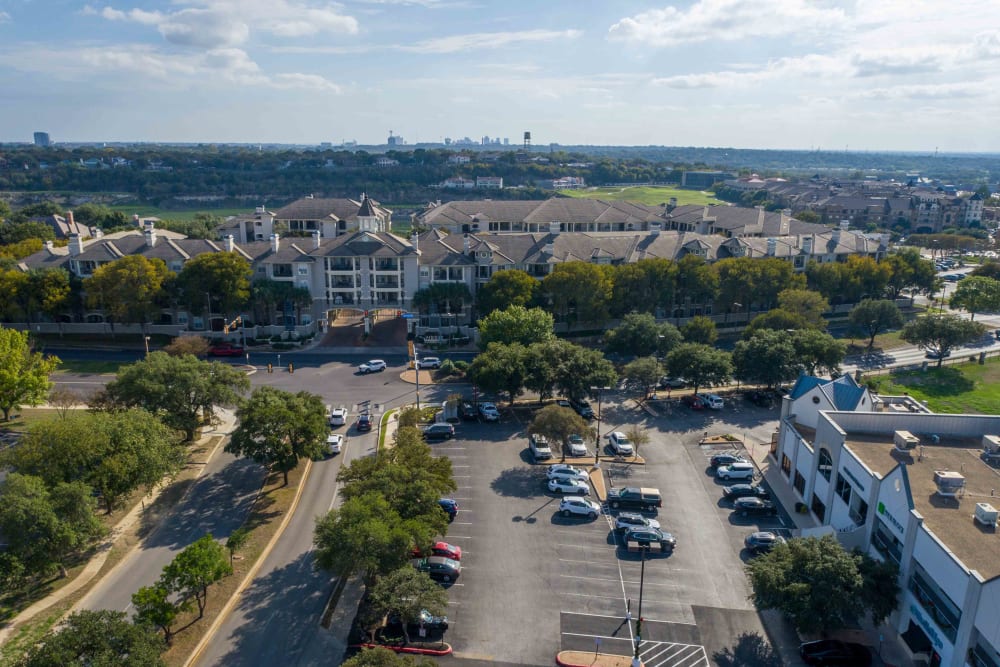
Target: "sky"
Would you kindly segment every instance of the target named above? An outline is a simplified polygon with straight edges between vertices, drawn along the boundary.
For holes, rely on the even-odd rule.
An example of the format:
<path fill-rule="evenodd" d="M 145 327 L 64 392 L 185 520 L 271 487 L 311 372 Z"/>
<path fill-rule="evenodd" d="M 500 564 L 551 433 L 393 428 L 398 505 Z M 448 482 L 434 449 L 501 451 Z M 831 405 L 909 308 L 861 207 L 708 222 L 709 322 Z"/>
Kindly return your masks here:
<path fill-rule="evenodd" d="M 411 143 L 491 136 L 518 142 L 530 130 L 535 145 L 650 145 L 839 150 L 1000 151 L 1000 0 L 613 0 L 109 0 L 0 0 L 0 141 L 31 141 L 32 131 L 48 131 L 54 141 L 244 142 L 385 144 L 390 131 Z"/>

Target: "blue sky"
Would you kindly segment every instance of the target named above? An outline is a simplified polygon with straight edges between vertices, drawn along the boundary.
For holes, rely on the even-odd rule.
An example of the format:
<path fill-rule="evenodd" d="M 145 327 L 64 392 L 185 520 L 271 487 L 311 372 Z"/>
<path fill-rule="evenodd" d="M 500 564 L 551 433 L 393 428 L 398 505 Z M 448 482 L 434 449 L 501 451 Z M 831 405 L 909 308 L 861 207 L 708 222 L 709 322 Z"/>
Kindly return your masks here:
<path fill-rule="evenodd" d="M 802 149 L 1000 151 L 1000 2 L 993 0 L 689 0 L 685 2 L 568 0 L 113 0 L 0 0 L 0 141 L 27 141 L 34 130 L 49 130 L 54 141 L 342 142 L 383 143 L 391 129 L 411 143 L 482 135 L 517 138 L 530 129 L 536 144 L 688 145 Z"/>

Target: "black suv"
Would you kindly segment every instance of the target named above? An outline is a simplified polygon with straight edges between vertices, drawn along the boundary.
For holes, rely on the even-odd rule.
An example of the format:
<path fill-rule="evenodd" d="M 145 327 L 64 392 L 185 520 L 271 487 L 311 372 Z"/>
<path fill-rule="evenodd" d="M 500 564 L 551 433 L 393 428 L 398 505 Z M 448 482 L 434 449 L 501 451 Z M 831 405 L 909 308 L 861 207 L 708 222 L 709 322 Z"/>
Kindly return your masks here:
<path fill-rule="evenodd" d="M 593 409 L 587 401 L 582 399 L 580 400 L 574 400 L 570 401 L 572 408 L 582 417 L 589 420 L 596 418 Z"/>
<path fill-rule="evenodd" d="M 619 489 L 613 489 L 608 492 L 607 499 L 608 505 L 613 509 L 634 509 L 647 512 L 654 512 L 662 506 L 662 497 L 658 489 L 646 487 L 624 487 Z"/>
<path fill-rule="evenodd" d="M 462 402 L 459 407 L 459 416 L 466 421 L 478 421 L 479 416 L 476 408 L 469 402 Z"/>

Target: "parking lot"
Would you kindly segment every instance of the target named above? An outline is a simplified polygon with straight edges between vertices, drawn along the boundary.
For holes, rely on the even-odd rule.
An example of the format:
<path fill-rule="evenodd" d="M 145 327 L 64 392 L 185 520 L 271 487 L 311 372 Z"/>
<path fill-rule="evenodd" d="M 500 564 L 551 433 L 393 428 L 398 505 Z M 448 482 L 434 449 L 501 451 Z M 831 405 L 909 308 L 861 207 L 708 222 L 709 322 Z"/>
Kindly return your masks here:
<path fill-rule="evenodd" d="M 740 632 L 764 632 L 748 599 L 749 590 L 743 570 L 743 539 L 750 531 L 781 527 L 784 516 L 759 520 L 732 516 L 731 504 L 722 500 L 721 485 L 712 477 L 709 459 L 717 448 L 698 445 L 704 432 L 745 434 L 762 442 L 773 430 L 777 412 L 742 405 L 698 413 L 683 411 L 656 417 L 606 401 L 602 432 L 635 424 L 646 428 L 652 440 L 639 450 L 648 465 L 603 464 L 610 486 L 655 486 L 662 491 L 663 505 L 656 518 L 678 539 L 674 553 L 632 554 L 620 547 L 608 509 L 595 520 L 562 517 L 557 513 L 560 497 L 545 490 L 545 466 L 532 464 L 528 454 L 524 418 L 505 411 L 500 423 L 467 422 L 456 425 L 456 439 L 432 445 L 436 454 L 452 459 L 458 490 L 454 495 L 461 508 L 445 539 L 463 548 L 463 575 L 450 587 L 449 630 L 446 637 L 456 654 L 445 662 L 476 660 L 549 665 L 558 651 L 571 649 L 623 654 L 632 653 L 634 624 L 626 622 L 627 614 L 639 615 L 639 593 L 642 586 L 642 657 L 650 667 L 709 665 L 714 653 L 734 646 Z"/>

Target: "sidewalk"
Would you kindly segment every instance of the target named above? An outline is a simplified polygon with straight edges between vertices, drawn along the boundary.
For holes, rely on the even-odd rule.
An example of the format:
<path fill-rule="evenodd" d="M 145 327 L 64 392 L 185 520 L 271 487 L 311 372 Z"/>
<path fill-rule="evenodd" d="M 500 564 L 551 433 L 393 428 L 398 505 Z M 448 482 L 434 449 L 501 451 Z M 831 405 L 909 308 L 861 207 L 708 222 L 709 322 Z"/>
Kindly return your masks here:
<path fill-rule="evenodd" d="M 795 507 L 798 500 L 789 484 L 788 479 L 783 476 L 780 470 L 769 453 L 769 443 L 756 443 L 748 441 L 744 443 L 744 448 L 762 474 L 763 479 L 767 484 L 775 498 L 785 510 L 794 524 L 793 529 L 793 536 L 805 529 L 817 528 L 819 525 L 811 513 L 800 514 L 795 511 Z"/>
<path fill-rule="evenodd" d="M 91 582 L 103 567 L 114 544 L 120 536 L 131 528 L 140 519 L 145 508 L 145 502 L 154 503 L 166 486 L 161 485 L 135 505 L 131 509 L 111 530 L 108 536 L 97 548 L 97 554 L 87 564 L 74 580 L 46 597 L 34 603 L 0 629 L 0 645 L 2 645 L 18 627 L 50 607 L 66 599 Z M 235 427 L 236 421 L 235 412 L 221 408 L 218 413 L 221 422 L 212 430 L 202 432 L 199 444 L 219 435 L 227 436 Z M 196 462 L 202 465 L 194 479 L 200 478 L 210 461 L 225 441 L 223 437 L 204 462 Z M 138 542 L 133 550 L 139 548 Z M 128 554 L 124 554 L 121 563 Z"/>

